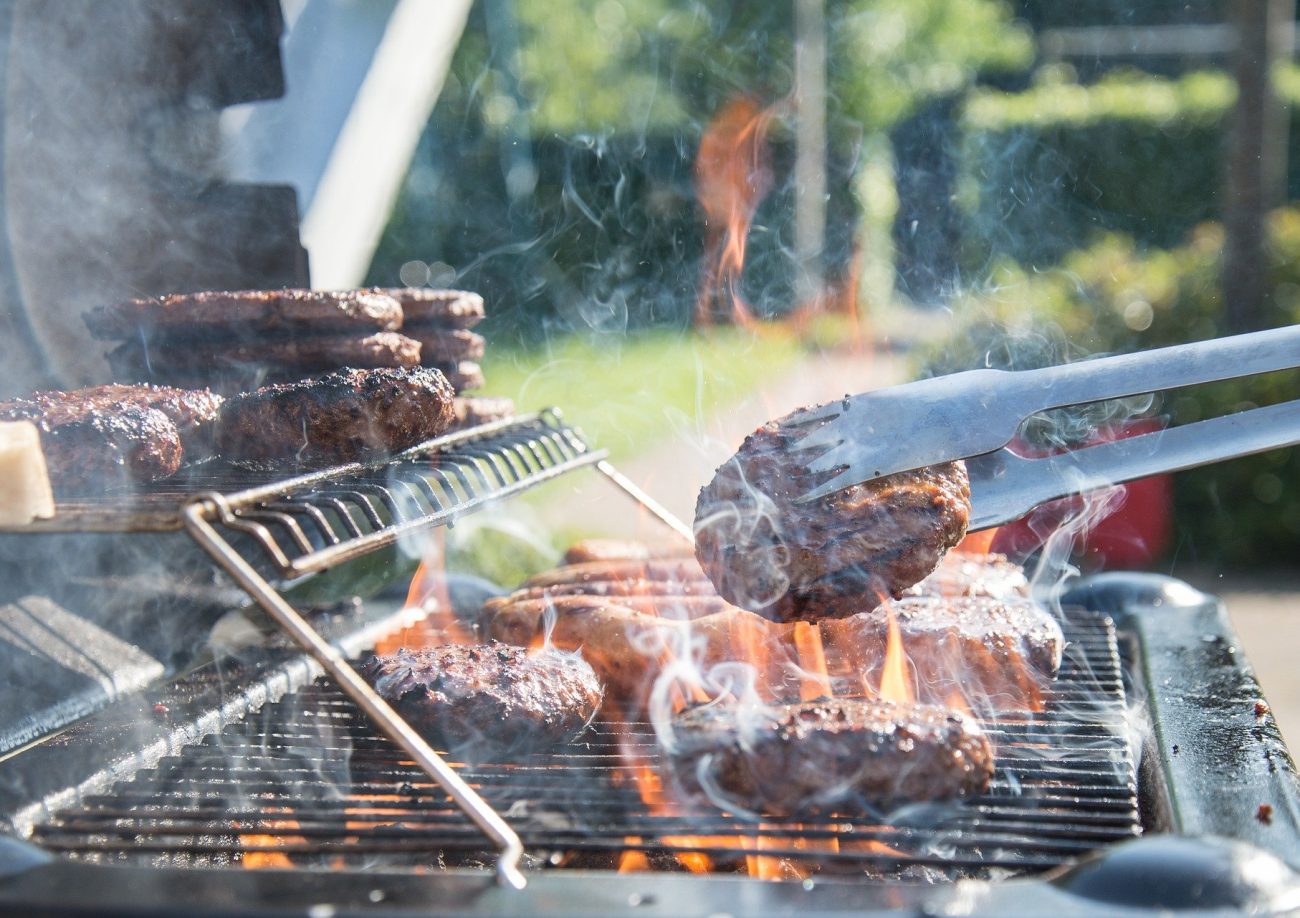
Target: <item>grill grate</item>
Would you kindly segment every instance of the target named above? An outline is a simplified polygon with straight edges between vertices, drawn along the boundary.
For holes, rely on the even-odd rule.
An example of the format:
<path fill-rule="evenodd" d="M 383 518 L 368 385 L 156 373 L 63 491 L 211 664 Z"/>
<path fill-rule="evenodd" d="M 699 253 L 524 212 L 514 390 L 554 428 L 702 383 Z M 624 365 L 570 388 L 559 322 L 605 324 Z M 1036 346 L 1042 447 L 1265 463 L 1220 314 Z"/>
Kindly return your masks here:
<path fill-rule="evenodd" d="M 1125 729 L 1125 701 L 1113 624 L 1101 615 L 1074 609 L 1064 621 L 1069 645 L 1059 678 L 1043 714 L 1010 716 L 986 728 L 997 749 L 998 771 L 988 794 L 959 804 L 921 809 L 890 825 L 834 815 L 749 823 L 712 810 L 680 814 L 646 804 L 635 773 L 656 764 L 656 741 L 647 723 L 601 724 L 564 751 L 517 756 L 513 763 L 456 764 L 457 771 L 517 829 L 533 868 L 614 868 L 630 850 L 656 869 L 682 869 L 707 857 L 715 870 L 744 869 L 759 857 L 789 877 L 812 871 L 918 877 L 986 877 L 1043 870 L 1072 860 L 1088 850 L 1140 834 L 1135 767 Z M 327 683 L 317 682 L 100 795 L 88 797 L 35 828 L 34 840 L 77 861 L 203 867 L 289 867 L 307 869 L 414 869 L 493 865 L 496 855 L 447 795 L 373 729 L 348 699 Z"/>

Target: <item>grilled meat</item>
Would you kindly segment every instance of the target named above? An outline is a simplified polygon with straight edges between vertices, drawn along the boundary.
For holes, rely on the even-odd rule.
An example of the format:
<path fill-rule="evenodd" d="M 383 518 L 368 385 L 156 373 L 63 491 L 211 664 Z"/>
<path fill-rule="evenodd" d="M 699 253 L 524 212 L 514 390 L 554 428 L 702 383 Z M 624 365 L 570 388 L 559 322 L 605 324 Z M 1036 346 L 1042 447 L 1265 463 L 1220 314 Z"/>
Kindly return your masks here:
<path fill-rule="evenodd" d="M 1000 600 L 987 597 L 907 597 L 877 609 L 840 620 L 822 622 L 821 630 L 828 655 L 848 661 L 851 671 L 864 674 L 872 685 L 877 683 L 884 660 L 890 612 L 897 622 L 922 701 L 941 702 L 957 694 L 976 710 L 1041 709 L 1043 693 L 1055 677 L 1062 661 L 1064 638 L 1057 620 L 1034 601 L 1022 598 Z"/>
<path fill-rule="evenodd" d="M 505 597 L 497 597 L 494 602 L 514 602 L 570 596 L 598 596 L 617 597 L 622 600 L 641 599 L 650 602 L 670 602 L 676 599 L 697 600 L 732 607 L 720 598 L 709 581 L 703 580 L 682 582 L 662 581 L 640 578 L 599 580 L 524 587 Z"/>
<path fill-rule="evenodd" d="M 955 462 L 893 475 L 846 488 L 812 502 L 798 503 L 798 498 L 818 482 L 792 444 L 808 429 L 796 427 L 800 413 L 767 424 L 745 440 L 737 454 L 725 463 L 699 494 L 695 515 L 696 555 L 722 596 L 743 607 L 780 621 L 842 617 L 865 611 L 923 579 L 964 535 L 970 512 L 969 481 L 963 463 Z"/>
<path fill-rule="evenodd" d="M 660 545 L 649 545 L 640 541 L 612 539 L 587 539 L 574 544 L 567 549 L 563 559 L 565 564 L 573 564 L 589 562 L 598 562 L 637 561 L 664 558 L 683 558 L 692 556 L 691 546 L 684 544 Z"/>
<path fill-rule="evenodd" d="M 486 350 L 486 342 L 482 335 L 463 329 L 409 328 L 404 330 L 405 334 L 419 342 L 421 359 L 425 365 L 438 365 L 463 361 L 476 361 L 482 359 Z"/>
<path fill-rule="evenodd" d="M 25 398 L 0 403 L 0 420 L 30 420 L 38 427 L 53 488 L 58 496 L 81 494 L 132 482 L 150 482 L 175 474 L 183 458 L 196 459 L 211 455 L 213 426 L 222 401 L 220 397 L 206 390 L 184 390 L 160 386 L 111 384 L 77 390 L 37 392 Z"/>
<path fill-rule="evenodd" d="M 532 654 L 522 648 L 491 642 L 484 645 L 441 645 L 374 657 L 363 666 L 362 673 L 411 726 L 432 743 L 464 753 L 468 752 L 501 753 L 543 744 L 549 745 L 567 743 L 583 732 L 602 703 L 603 691 L 591 667 L 576 655 L 547 650 Z"/>
<path fill-rule="evenodd" d="M 666 661 L 691 659 L 704 673 L 719 663 L 746 659 L 760 675 L 761 683 L 779 694 L 797 679 L 798 668 L 789 626 L 775 625 L 751 613 L 731 607 L 715 597 L 710 601 L 721 604 L 717 612 L 696 605 L 692 616 L 692 602 L 670 597 L 665 602 L 672 605 L 661 618 L 649 601 L 597 596 L 560 596 L 548 600 L 488 601 L 478 623 L 479 636 L 521 646 L 534 646 L 539 640 L 562 650 L 578 651 L 597 671 L 611 696 L 634 711 L 643 707 Z"/>
<path fill-rule="evenodd" d="M 457 396 L 454 402 L 455 429 L 465 429 L 509 418 L 515 414 L 515 404 L 510 398 L 488 396 L 471 397 Z"/>
<path fill-rule="evenodd" d="M 991 745 L 974 720 L 947 708 L 836 698 L 749 709 L 712 705 L 685 710 L 673 720 L 671 738 L 667 740 L 671 773 L 684 793 L 729 809 L 774 816 L 790 816 L 809 813 L 872 813 L 906 804 L 949 799 L 982 793 L 992 780 L 994 765 Z"/>
<path fill-rule="evenodd" d="M 444 362 L 436 361 L 432 362 L 426 361 L 425 365 L 442 372 L 457 393 L 482 388 L 485 384 L 485 378 L 480 365 L 476 362 L 468 360 Z"/>
<path fill-rule="evenodd" d="M 39 429 L 52 489 L 56 497 L 63 498 L 166 478 L 178 471 L 182 456 L 181 441 L 175 425 L 157 409 L 126 406 L 115 410 L 94 409 L 73 414 L 37 415 L 0 409 L 0 420 L 31 420 Z"/>
<path fill-rule="evenodd" d="M 110 353 L 108 359 L 115 372 L 145 378 L 187 378 L 194 375 L 244 368 L 263 368 L 279 373 L 291 368 L 303 375 L 345 366 L 368 368 L 418 366 L 421 360 L 421 342 L 396 332 L 378 332 L 368 335 L 329 334 L 299 335 L 282 339 L 265 337 L 245 342 L 228 342 L 204 355 L 196 355 L 193 340 L 160 337 L 145 344 L 138 340 L 125 342 Z"/>
<path fill-rule="evenodd" d="M 453 422 L 453 392 L 441 374 L 428 368 L 345 369 L 310 380 L 269 386 L 227 400 L 222 409 L 218 430 L 218 446 L 225 457 L 258 462 L 343 463 L 402 450 L 445 432 Z"/>
<path fill-rule="evenodd" d="M 484 318 L 484 302 L 480 295 L 467 291 L 420 288 L 379 288 L 370 292 L 391 296 L 401 304 L 407 326 L 469 329 Z"/>
<path fill-rule="evenodd" d="M 582 653 L 602 675 L 614 696 L 639 703 L 667 659 L 691 657 L 702 670 L 729 660 L 752 664 L 760 673 L 764 697 L 785 699 L 800 688 L 798 629 L 811 626 L 763 619 L 720 598 L 691 557 L 581 562 L 536 575 L 511 594 L 486 601 L 477 623 L 481 635 L 528 647 L 544 641 Z M 1037 709 L 1060 664 L 1063 642 L 1059 626 L 1051 615 L 1024 597 L 905 598 L 891 604 L 917 679 L 921 702 L 947 702 L 956 692 L 973 709 Z M 814 625 L 837 693 L 853 694 L 878 685 L 890 621 L 884 608 L 839 619 L 823 619 Z M 995 556 L 988 567 L 1003 574 L 1016 567 Z M 967 566 L 979 567 L 979 559 L 971 557 Z"/>
<path fill-rule="evenodd" d="M 525 581 L 524 587 L 541 587 L 559 584 L 642 579 L 676 584 L 695 583 L 708 579 L 694 558 L 688 556 L 680 558 L 616 561 L 597 561 L 566 565 L 534 576 Z"/>
<path fill-rule="evenodd" d="M 284 289 L 260 291 L 210 291 L 143 298 L 93 309 L 85 315 L 85 321 L 93 336 L 103 339 L 130 339 L 143 334 L 147 339 L 155 334 L 185 334 L 200 342 L 212 339 L 257 339 L 267 332 L 344 330 L 366 334 L 376 331 L 395 331 L 403 325 L 403 310 L 398 300 L 375 291 L 326 291 Z"/>
<path fill-rule="evenodd" d="M 922 596 L 953 597 L 987 597 L 993 599 L 1027 598 L 1030 594 L 1029 582 L 1023 567 L 998 554 L 978 555 L 953 552 L 946 555 L 935 570 L 926 578 L 901 592 L 904 597 Z"/>

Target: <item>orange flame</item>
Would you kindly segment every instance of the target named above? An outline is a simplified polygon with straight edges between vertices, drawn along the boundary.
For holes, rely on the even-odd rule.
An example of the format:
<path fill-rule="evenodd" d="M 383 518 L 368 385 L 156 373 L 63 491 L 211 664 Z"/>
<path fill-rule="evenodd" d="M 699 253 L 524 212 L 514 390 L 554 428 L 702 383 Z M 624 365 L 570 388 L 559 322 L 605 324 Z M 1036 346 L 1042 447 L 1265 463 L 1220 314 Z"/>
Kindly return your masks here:
<path fill-rule="evenodd" d="M 911 703 L 916 699 L 909 673 L 907 657 L 903 647 L 900 629 L 892 609 L 886 604 L 886 610 L 888 625 L 886 652 L 881 671 L 880 696 L 884 699 L 903 704 Z"/>
<path fill-rule="evenodd" d="M 696 195 L 705 216 L 705 275 L 702 281 L 696 309 L 696 324 L 709 325 L 715 316 L 716 301 L 729 294 L 728 318 L 737 325 L 753 327 L 753 310 L 744 300 L 739 289 L 745 257 L 746 238 L 758 206 L 770 191 L 773 183 L 766 140 L 773 113 L 771 109 L 763 108 L 753 98 L 742 96 L 727 103 L 714 117 L 702 136 L 696 161 Z"/>
<path fill-rule="evenodd" d="M 409 610 L 421 610 L 426 613 L 423 618 L 379 640 L 374 649 L 377 654 L 395 653 L 399 648 L 412 649 L 448 643 L 469 644 L 477 642 L 469 629 L 453 613 L 448 593 L 445 567 L 441 559 L 445 557 L 445 533 L 440 529 L 430 535 L 435 541 L 419 564 L 410 582 L 404 607 Z"/>
<path fill-rule="evenodd" d="M 816 626 L 804 621 L 795 622 L 793 634 L 800 669 L 799 682 L 799 694 L 801 700 L 808 701 L 833 695 L 821 632 Z"/>
<path fill-rule="evenodd" d="M 240 862 L 244 869 L 285 869 L 295 867 L 287 852 L 272 849 L 289 844 L 306 844 L 305 837 L 282 834 L 243 833 L 239 834 L 240 847 L 245 849 Z M 265 828 L 276 832 L 300 828 L 299 821 L 292 819 L 265 821 Z M 276 811 L 289 813 L 293 811 L 289 808 L 280 808 Z"/>
<path fill-rule="evenodd" d="M 642 843 L 642 839 L 638 837 L 626 837 L 625 842 L 630 847 L 621 854 L 617 869 L 618 873 L 644 872 L 652 870 L 648 857 L 639 847 Z"/>
<path fill-rule="evenodd" d="M 974 713 L 971 709 L 962 693 L 958 689 L 953 689 L 948 695 L 945 700 L 947 707 L 973 717 Z"/>
<path fill-rule="evenodd" d="M 986 555 L 991 552 L 993 543 L 998 531 L 997 527 L 967 534 L 953 550 L 959 553 L 971 555 Z"/>

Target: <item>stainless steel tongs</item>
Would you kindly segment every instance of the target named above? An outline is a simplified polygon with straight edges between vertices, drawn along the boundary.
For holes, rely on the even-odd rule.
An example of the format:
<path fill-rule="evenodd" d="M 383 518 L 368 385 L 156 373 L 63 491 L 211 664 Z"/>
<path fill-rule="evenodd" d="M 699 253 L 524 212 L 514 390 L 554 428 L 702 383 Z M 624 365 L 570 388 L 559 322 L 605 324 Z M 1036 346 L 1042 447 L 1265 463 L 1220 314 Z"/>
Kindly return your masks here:
<path fill-rule="evenodd" d="M 848 486 L 889 474 L 958 459 L 965 459 L 972 480 L 972 531 L 1014 521 L 1042 502 L 1158 473 L 1184 469 L 1300 443 L 1300 399 L 1040 458 L 1024 458 L 1006 448 L 1026 418 L 1045 410 L 1300 367 L 1300 325 L 1283 328 L 1028 371 L 977 370 L 928 379 L 845 398 L 799 416 L 799 426 L 829 420 L 797 441 L 796 448 L 820 451 L 808 469 L 831 476 L 801 498 L 808 501 Z"/>

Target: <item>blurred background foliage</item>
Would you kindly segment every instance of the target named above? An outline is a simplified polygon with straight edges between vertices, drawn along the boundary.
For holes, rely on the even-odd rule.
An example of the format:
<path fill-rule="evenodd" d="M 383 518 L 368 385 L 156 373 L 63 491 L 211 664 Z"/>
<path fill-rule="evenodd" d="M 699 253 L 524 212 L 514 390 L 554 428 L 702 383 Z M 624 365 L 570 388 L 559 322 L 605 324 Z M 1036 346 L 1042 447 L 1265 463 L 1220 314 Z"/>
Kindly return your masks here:
<path fill-rule="evenodd" d="M 702 247 L 702 224 L 694 203 L 693 162 L 701 134 L 721 105 L 741 95 L 752 96 L 778 113 L 771 136 L 776 188 L 763 203 L 750 235 L 744 294 L 766 314 L 779 314 L 793 307 L 790 228 L 792 141 L 787 124 L 793 69 L 793 13 L 791 4 L 661 0 L 573 0 L 561 14 L 542 0 L 481 0 L 476 6 L 370 275 L 374 283 L 397 282 L 403 265 L 418 259 L 431 270 L 410 269 L 405 281 L 456 283 L 481 291 L 495 304 L 488 330 L 498 340 L 536 341 L 563 330 L 609 332 L 646 324 L 688 324 Z M 1032 40 L 1000 0 L 828 0 L 825 12 L 828 41 L 827 166 L 831 188 L 854 188 L 861 171 L 864 136 L 885 130 L 929 99 L 958 93 L 987 71 L 1023 69 L 1033 58 Z M 831 277 L 848 272 L 861 207 L 855 195 L 836 193 L 828 201 L 826 268 Z"/>
<path fill-rule="evenodd" d="M 927 345 L 918 357 L 922 374 L 935 375 L 973 368 L 1028 369 L 1110 353 L 1128 352 L 1217 336 L 1224 307 L 1220 276 L 1224 232 L 1217 223 L 1198 226 L 1184 244 L 1168 249 L 1142 247 L 1130 236 L 1111 234 L 1067 255 L 1057 271 L 1037 272 L 1006 259 L 995 268 L 984 291 L 968 293 L 953 304 L 955 326 L 949 334 Z M 1178 563 L 1245 569 L 1292 565 L 1300 526 L 1300 451 L 1288 448 L 1178 474 L 1176 480 L 1174 518 L 1185 523 L 1172 550 Z M 1257 378 L 1175 391 L 1156 401 L 1145 398 L 1105 403 L 1092 410 L 1057 412 L 1039 422 L 1057 444 L 1079 443 L 1098 426 L 1153 415 L 1170 424 L 1181 424 L 1300 397 L 1294 374 L 1278 373 Z M 1269 222 L 1268 287 L 1285 324 L 1300 323 L 1300 206 L 1274 211 Z"/>
<path fill-rule="evenodd" d="M 918 373 L 979 366 L 1025 367 L 1226 334 L 1222 285 L 1225 148 L 1237 90 L 1224 49 L 1182 53 L 1068 54 L 1052 47 L 1072 29 L 1220 28 L 1229 7 L 1223 0 L 825 0 L 827 217 L 823 268 L 832 283 L 861 276 L 856 306 L 869 325 L 900 304 L 924 311 L 907 326 L 935 337 L 918 352 Z M 793 4 L 714 0 L 570 0 L 561 10 L 541 0 L 478 0 L 372 269 L 371 282 L 466 286 L 488 298 L 496 377 L 543 393 L 559 354 L 602 354 L 628 329 L 660 328 L 622 353 L 647 370 L 696 360 L 686 349 L 705 241 L 693 166 L 702 133 L 723 104 L 745 95 L 773 108 L 770 156 L 774 181 L 751 226 L 741 291 L 762 318 L 786 316 L 796 305 L 793 233 L 795 136 L 789 124 L 796 26 Z M 1178 528 L 1192 539 L 1173 546 L 1179 560 L 1286 565 L 1300 528 L 1300 454 L 1293 449 L 1181 475 L 1177 478 Z M 1119 416 L 1143 411 L 1180 422 L 1300 394 L 1281 377 L 1106 408 Z M 1270 324 L 1300 321 L 1300 210 L 1285 208 L 1272 215 L 1265 296 Z M 1274 72 L 1276 90 L 1288 107 L 1300 102 L 1300 68 L 1287 62 Z M 1289 118 L 1289 161 L 1300 162 L 1300 118 Z M 1300 200 L 1300 168 L 1287 171 L 1286 200 Z M 798 355 L 782 350 L 772 365 L 792 365 Z"/>

